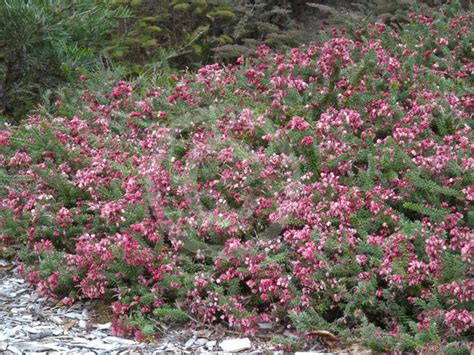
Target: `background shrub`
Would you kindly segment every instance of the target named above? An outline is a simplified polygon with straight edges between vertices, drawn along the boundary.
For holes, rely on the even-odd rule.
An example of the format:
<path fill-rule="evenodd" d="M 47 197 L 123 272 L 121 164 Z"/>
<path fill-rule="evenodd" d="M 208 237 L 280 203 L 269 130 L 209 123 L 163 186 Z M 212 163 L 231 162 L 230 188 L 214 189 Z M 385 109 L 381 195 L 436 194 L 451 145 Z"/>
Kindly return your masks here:
<path fill-rule="evenodd" d="M 0 113 L 10 117 L 15 121 L 26 115 L 35 105 L 45 90 L 53 88 L 72 79 L 76 79 L 74 71 L 77 67 L 91 68 L 97 65 L 98 54 L 104 47 L 104 43 L 109 33 L 116 25 L 118 18 L 128 16 L 128 11 L 121 7 L 112 7 L 113 1 L 80 0 L 75 2 L 59 0 L 5 0 L 0 3 Z"/>

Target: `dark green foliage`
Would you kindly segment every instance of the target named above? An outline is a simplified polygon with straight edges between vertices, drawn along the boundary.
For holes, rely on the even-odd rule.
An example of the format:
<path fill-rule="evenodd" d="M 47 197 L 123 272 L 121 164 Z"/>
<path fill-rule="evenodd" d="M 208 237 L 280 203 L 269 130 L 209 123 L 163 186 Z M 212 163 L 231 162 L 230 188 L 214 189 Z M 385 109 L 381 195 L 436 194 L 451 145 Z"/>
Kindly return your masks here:
<path fill-rule="evenodd" d="M 164 308 L 158 308 L 153 311 L 153 314 L 161 321 L 167 323 L 172 322 L 185 323 L 189 321 L 189 317 L 187 313 L 177 308 L 168 308 L 162 307 Z"/>
<path fill-rule="evenodd" d="M 307 42 L 313 39 L 304 31 L 301 23 L 299 24 L 290 2 L 284 1 L 237 1 L 232 2 L 239 19 L 232 30 L 231 36 L 234 40 L 234 44 L 214 48 L 216 59 L 223 58 L 230 58 L 234 57 L 236 52 L 241 54 L 250 52 L 258 45 L 264 43 L 275 49 L 283 49 Z"/>
<path fill-rule="evenodd" d="M 117 2 L 127 7 L 134 13 L 133 17 L 122 21 L 115 33 L 107 49 L 113 59 L 127 65 L 130 73 L 137 74 L 142 73 L 144 65 L 157 63 L 161 66 L 166 61 L 170 61 L 173 65 L 182 67 L 189 66 L 196 67 L 209 61 L 213 55 L 210 48 L 231 43 L 233 40 L 229 35 L 237 16 L 231 5 L 228 1 L 213 1 L 199 0 L 177 1 L 129 0 L 121 0 Z"/>
<path fill-rule="evenodd" d="M 128 16 L 128 11 L 121 7 L 114 7 L 112 0 L 103 1 L 87 0 L 72 1 L 60 0 L 5 0 L 0 2 L 0 114 L 19 119 L 31 110 L 47 88 L 52 88 L 75 77 L 74 69 L 78 67 L 94 67 L 97 63 L 98 55 L 109 32 L 116 24 L 116 18 Z"/>

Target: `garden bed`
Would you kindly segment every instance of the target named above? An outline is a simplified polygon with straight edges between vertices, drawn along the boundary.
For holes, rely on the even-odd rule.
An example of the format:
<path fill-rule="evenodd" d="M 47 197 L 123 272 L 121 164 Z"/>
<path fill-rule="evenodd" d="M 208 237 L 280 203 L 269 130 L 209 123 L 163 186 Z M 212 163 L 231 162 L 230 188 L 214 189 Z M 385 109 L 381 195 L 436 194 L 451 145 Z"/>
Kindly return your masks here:
<path fill-rule="evenodd" d="M 472 297 L 474 168 L 472 130 L 472 18 L 451 4 L 433 18 L 412 14 L 411 21 L 399 31 L 380 23 L 339 31 L 322 46 L 310 45 L 280 55 L 262 45 L 251 58 L 240 58 L 233 66 L 209 65 L 192 74 L 164 76 L 158 84 L 96 82 L 93 77 L 82 76 L 83 91 L 59 99 L 53 109 L 31 116 L 24 126 L 0 131 L 1 222 L 0 247 L 4 256 L 23 262 L 22 275 L 42 293 L 59 299 L 67 306 L 83 300 L 98 300 L 112 306 L 114 334 L 132 336 L 141 341 L 156 337 L 162 324 L 178 325 L 196 321 L 212 326 L 219 325 L 248 336 L 255 336 L 263 326 L 288 330 L 271 338 L 282 349 L 302 349 L 326 332 L 348 342 L 361 340 L 374 351 L 467 351 L 474 321 L 470 308 Z"/>

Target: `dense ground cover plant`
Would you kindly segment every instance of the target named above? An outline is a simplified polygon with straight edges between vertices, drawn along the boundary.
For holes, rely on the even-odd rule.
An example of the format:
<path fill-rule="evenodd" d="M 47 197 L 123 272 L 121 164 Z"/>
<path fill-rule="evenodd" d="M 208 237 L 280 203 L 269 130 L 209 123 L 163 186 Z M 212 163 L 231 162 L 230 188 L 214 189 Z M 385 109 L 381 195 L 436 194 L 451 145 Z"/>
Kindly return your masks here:
<path fill-rule="evenodd" d="M 284 56 L 261 46 L 253 58 L 242 59 L 232 66 L 208 65 L 191 75 L 169 77 L 164 87 L 136 88 L 128 82 L 96 84 L 84 76 L 82 94 L 58 100 L 52 112 L 32 116 L 24 127 L 0 130 L 1 252 L 24 262 L 24 275 L 43 292 L 60 297 L 65 304 L 80 299 L 103 299 L 112 302 L 115 332 L 142 338 L 156 333 L 156 322 L 185 322 L 191 317 L 210 323 L 220 322 L 252 336 L 262 323 L 282 324 L 305 337 L 315 330 L 329 330 L 343 337 L 361 336 L 370 347 L 379 351 L 413 350 L 463 352 L 472 333 L 474 318 L 472 312 L 473 213 L 470 208 L 474 198 L 472 141 L 472 18 L 452 5 L 443 9 L 434 19 L 412 13 L 410 23 L 398 33 L 379 22 L 337 33 L 327 43 L 294 49 Z"/>

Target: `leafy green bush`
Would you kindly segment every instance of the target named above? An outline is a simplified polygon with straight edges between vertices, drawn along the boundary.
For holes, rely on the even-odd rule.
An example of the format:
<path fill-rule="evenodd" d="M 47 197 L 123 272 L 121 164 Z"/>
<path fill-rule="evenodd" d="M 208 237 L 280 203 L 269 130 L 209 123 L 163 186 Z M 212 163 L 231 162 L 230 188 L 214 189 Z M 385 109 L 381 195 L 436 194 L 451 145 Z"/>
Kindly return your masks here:
<path fill-rule="evenodd" d="M 68 80 L 75 79 L 74 69 L 78 67 L 91 68 L 97 64 L 98 56 L 111 29 L 115 28 L 118 18 L 128 16 L 129 12 L 121 7 L 114 7 L 112 0 L 103 1 L 87 0 L 72 1 L 58 0 L 5 0 L 0 2 L 0 113 L 17 119 L 23 116 L 32 109 L 47 88 L 53 88 Z"/>

